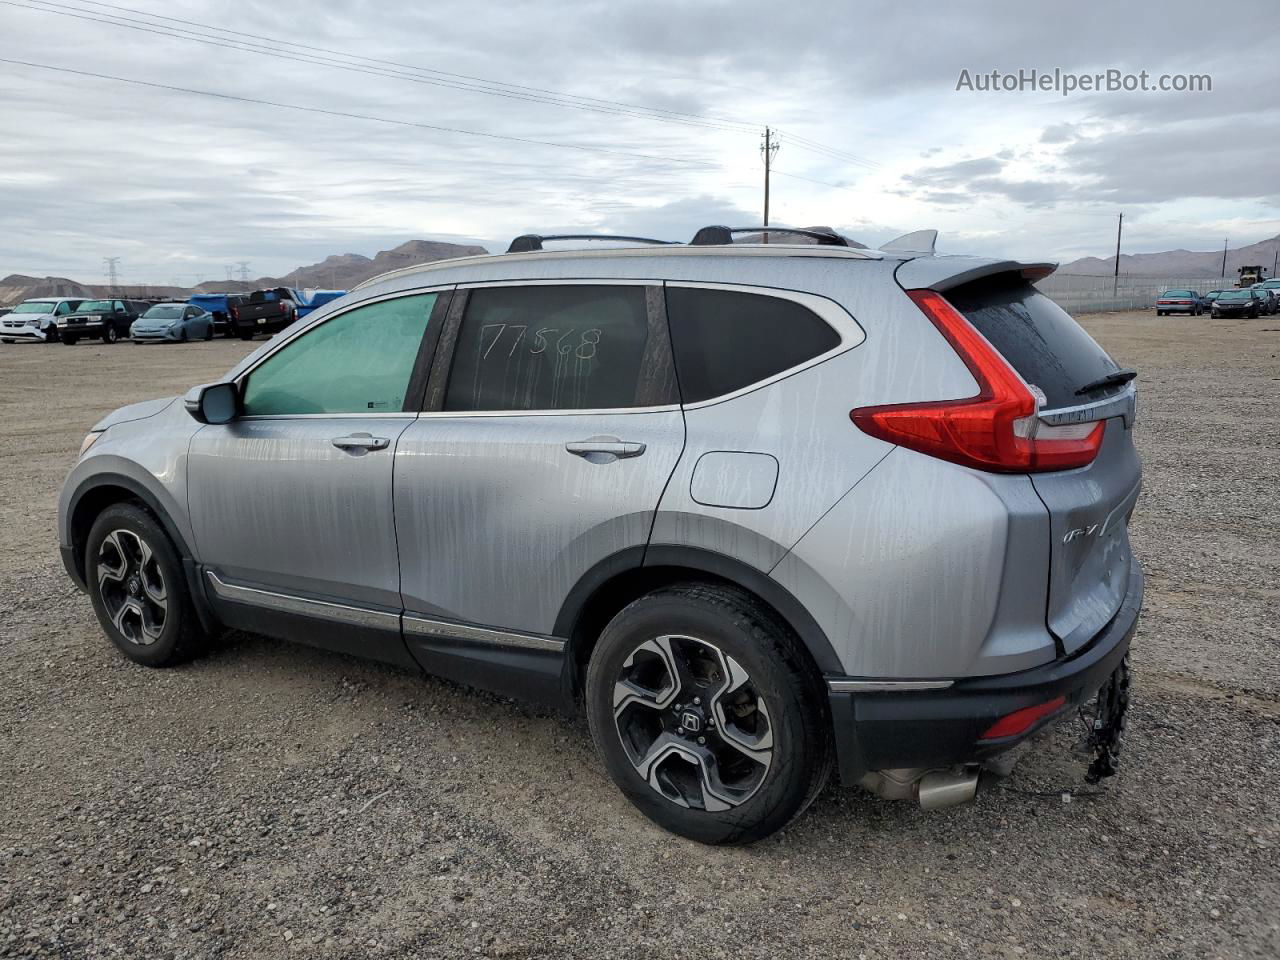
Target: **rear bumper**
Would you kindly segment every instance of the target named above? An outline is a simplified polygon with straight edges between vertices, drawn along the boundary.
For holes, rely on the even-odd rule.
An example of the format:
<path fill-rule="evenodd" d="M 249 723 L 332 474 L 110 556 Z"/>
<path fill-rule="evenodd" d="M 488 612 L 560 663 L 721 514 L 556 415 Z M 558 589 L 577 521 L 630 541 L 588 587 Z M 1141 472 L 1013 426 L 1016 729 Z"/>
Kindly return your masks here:
<path fill-rule="evenodd" d="M 850 678 L 828 678 L 828 694 L 842 782 L 855 783 L 868 771 L 902 768 L 934 768 L 974 762 L 1007 749 L 1067 715 L 1096 692 L 1125 657 L 1136 629 L 1144 591 L 1142 570 L 1135 559 L 1131 568 L 1127 595 L 1112 621 L 1075 655 L 1017 673 L 957 680 L 943 689 L 896 689 L 891 685 L 884 690 L 855 692 L 844 688 L 866 683 Z M 1045 703 L 1064 696 L 1065 706 L 1016 737 L 983 741 L 978 738 L 997 720 L 1017 710 Z"/>
<path fill-rule="evenodd" d="M 1198 308 L 1193 305 L 1169 305 L 1157 304 L 1156 309 L 1162 312 L 1169 313 L 1181 313 L 1192 314 Z"/>

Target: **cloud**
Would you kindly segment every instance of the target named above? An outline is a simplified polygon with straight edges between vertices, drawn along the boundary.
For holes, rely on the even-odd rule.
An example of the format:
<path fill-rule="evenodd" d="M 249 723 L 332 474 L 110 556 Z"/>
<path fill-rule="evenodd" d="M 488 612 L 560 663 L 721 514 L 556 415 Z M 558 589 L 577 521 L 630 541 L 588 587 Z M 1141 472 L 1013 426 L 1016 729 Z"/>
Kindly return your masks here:
<path fill-rule="evenodd" d="M 340 70 L 338 56 L 278 45 L 270 56 L 22 8 L 0 6 L 0 24 L 13 58 L 403 123 L 312 113 L 0 64 L 6 95 L 0 109 L 0 275 L 17 272 L 99 279 L 102 256 L 118 256 L 127 281 L 188 283 L 223 277 L 226 264 L 249 259 L 253 273 L 278 275 L 334 252 L 373 253 L 414 237 L 503 244 L 517 234 L 558 224 L 682 239 L 707 222 L 752 223 L 761 218 L 758 128 L 768 121 L 783 131 L 778 170 L 810 179 L 778 178 L 771 200 L 775 222 L 933 226 L 978 248 L 997 242 L 1107 252 L 1091 227 L 1104 205 L 1144 205 L 1149 213 L 1144 243 L 1195 243 L 1192 221 L 1265 223 L 1280 207 L 1273 167 L 1280 144 L 1280 115 L 1264 93 L 1280 86 L 1273 39 L 1263 30 L 1244 32 L 1226 48 L 1201 43 L 1189 61 L 1187 39 L 1203 31 L 1204 9 L 1192 0 L 1165 2 L 1158 18 L 1139 5 L 1078 4 L 1027 10 L 1011 0 L 932 8 L 927 18 L 908 5 L 840 7 L 812 0 L 615 3 L 567 0 L 554 6 L 462 3 L 356 6 L 334 0 L 247 0 L 230 15 L 211 0 L 190 0 L 164 14 L 233 29 L 252 23 L 253 34 L 214 34 L 233 46 L 253 37 L 277 37 L 383 61 Z M 1075 96 L 956 93 L 958 72 L 1024 67 L 1210 72 L 1213 93 Z M 403 125 L 421 124 L 616 151 L 573 150 Z M 594 98 L 592 111 L 569 109 L 554 94 L 497 86 L 474 77 Z M 1270 22 L 1273 4 L 1249 1 L 1233 6 L 1232 22 Z M 804 137 L 878 162 L 874 169 L 808 149 Z M 667 111 L 668 123 L 639 118 L 628 102 Z"/>

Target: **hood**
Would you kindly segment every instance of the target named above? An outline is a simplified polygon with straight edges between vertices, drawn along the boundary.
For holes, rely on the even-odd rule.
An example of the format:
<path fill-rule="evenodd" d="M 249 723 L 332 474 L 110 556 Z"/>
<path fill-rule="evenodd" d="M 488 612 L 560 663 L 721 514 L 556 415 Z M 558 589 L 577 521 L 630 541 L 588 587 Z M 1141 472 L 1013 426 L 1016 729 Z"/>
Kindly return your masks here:
<path fill-rule="evenodd" d="M 167 397 L 140 402 L 119 408 L 104 417 L 93 426 L 92 431 L 100 431 L 117 424 L 145 419 L 157 415 L 179 399 L 178 397 Z"/>
<path fill-rule="evenodd" d="M 5 318 L 12 321 L 19 321 L 28 322 L 34 320 L 42 322 L 54 319 L 54 313 L 51 311 L 46 313 L 10 313 L 5 315 Z"/>

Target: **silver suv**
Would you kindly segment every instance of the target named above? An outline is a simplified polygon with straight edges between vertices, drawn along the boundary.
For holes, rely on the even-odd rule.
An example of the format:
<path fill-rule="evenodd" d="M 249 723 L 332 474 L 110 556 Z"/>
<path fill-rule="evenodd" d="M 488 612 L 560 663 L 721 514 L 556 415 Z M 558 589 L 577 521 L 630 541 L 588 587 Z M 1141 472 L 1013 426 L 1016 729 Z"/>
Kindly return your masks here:
<path fill-rule="evenodd" d="M 584 711 L 608 772 L 635 806 L 666 829 L 706 842 L 748 842 L 779 829 L 805 809 L 837 766 L 842 781 L 935 807 L 972 798 L 981 770 L 1003 768 L 1007 749 L 1086 704 L 1092 715 L 1093 777 L 1113 772 L 1128 694 L 1126 654 L 1138 617 L 1143 581 L 1126 533 L 1140 484 L 1133 378 L 1034 285 L 1052 265 L 932 254 L 932 239 L 916 235 L 873 252 L 828 231 L 775 231 L 741 244 L 715 226 L 688 243 L 544 251 L 541 237 L 518 237 L 509 253 L 414 266 L 370 281 L 269 341 L 217 383 L 115 411 L 92 429 L 60 496 L 58 529 L 66 570 L 88 594 L 105 633 L 134 662 L 164 667 L 197 653 L 222 628 L 239 628 L 353 653 L 505 694 Z"/>

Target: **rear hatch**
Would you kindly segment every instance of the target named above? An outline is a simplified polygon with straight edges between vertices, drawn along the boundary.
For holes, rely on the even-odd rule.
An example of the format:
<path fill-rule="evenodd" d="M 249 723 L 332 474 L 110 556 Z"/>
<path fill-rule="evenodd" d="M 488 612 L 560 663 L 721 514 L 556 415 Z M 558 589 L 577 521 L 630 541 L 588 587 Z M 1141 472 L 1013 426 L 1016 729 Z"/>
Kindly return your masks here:
<path fill-rule="evenodd" d="M 1047 625 L 1068 655 L 1083 646 L 1117 614 L 1128 588 L 1131 560 L 1127 524 L 1140 490 L 1141 466 L 1132 438 L 1136 394 L 1132 383 L 1099 383 L 1121 370 L 1111 357 L 1064 311 L 1019 275 L 1004 273 L 945 291 L 945 296 L 1004 357 L 1020 376 L 1044 395 L 1040 421 L 1055 425 L 1106 420 L 1102 444 L 1094 461 L 1082 468 L 1029 474 L 1035 490 L 1049 512 L 1051 522 L 1050 573 Z"/>

